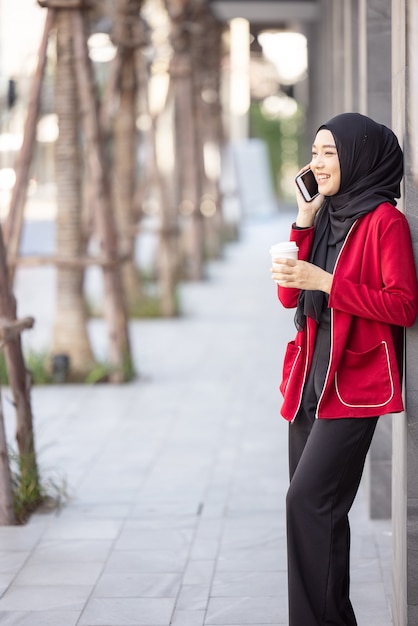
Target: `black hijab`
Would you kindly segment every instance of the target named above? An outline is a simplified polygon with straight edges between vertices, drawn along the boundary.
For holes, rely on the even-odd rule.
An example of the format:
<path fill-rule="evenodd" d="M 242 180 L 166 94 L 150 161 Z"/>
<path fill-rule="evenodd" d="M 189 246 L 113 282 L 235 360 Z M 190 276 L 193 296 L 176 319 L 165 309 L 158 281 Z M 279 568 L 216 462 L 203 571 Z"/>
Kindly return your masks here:
<path fill-rule="evenodd" d="M 400 184 L 403 174 L 403 155 L 396 136 L 388 127 L 377 123 L 370 118 L 358 113 L 343 113 L 333 118 L 317 130 L 326 129 L 330 131 L 334 138 L 339 159 L 341 175 L 341 183 L 338 193 L 327 197 L 315 220 L 315 235 L 311 253 L 310 262 L 325 269 L 329 244 L 340 248 L 352 225 L 357 219 L 370 212 L 386 201 L 396 206 L 396 198 L 400 198 Z M 307 291 L 301 290 L 295 318 L 296 329 L 300 330 L 304 327 L 306 315 L 313 317 L 318 323 L 324 304 L 326 293 L 319 291 Z"/>

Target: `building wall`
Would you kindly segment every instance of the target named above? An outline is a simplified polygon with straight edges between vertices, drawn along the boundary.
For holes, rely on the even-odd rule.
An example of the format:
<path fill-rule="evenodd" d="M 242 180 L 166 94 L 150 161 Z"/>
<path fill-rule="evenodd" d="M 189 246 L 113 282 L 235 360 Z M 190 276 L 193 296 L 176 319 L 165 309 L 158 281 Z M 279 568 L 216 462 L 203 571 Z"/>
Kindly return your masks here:
<path fill-rule="evenodd" d="M 406 384 L 405 394 L 406 412 L 402 419 L 394 421 L 393 453 L 393 583 L 394 593 L 393 609 L 395 626 L 412 626 L 418 624 L 418 421 L 418 327 L 406 330 L 406 352 L 405 356 Z M 392 63 L 393 125 L 403 142 L 405 165 L 403 208 L 410 225 L 415 255 L 418 261 L 418 165 L 416 140 L 418 133 L 416 113 L 417 102 L 418 0 L 392 0 Z"/>
<path fill-rule="evenodd" d="M 405 367 L 405 395 L 406 413 L 393 419 L 393 487 L 392 510 L 393 538 L 393 617 L 395 626 L 412 626 L 418 624 L 418 421 L 418 327 L 406 330 Z M 403 197 L 400 207 L 407 217 L 410 225 L 416 259 L 418 259 L 418 201 L 416 145 L 417 127 L 415 113 L 417 93 L 416 87 L 417 63 L 418 7 L 417 0 L 393 0 L 391 21 L 392 39 L 392 126 L 403 145 L 405 160 L 405 171 Z"/>
<path fill-rule="evenodd" d="M 406 331 L 405 365 L 406 369 L 406 414 L 402 419 L 394 421 L 393 452 L 393 534 L 394 538 L 393 567 L 394 601 L 396 609 L 395 626 L 414 626 L 418 624 L 418 329 L 416 325 Z M 409 167 L 405 177 L 404 208 L 410 225 L 416 259 L 418 259 L 418 188 Z M 406 119 L 404 151 L 407 163 L 410 158 L 410 148 L 408 144 L 410 137 L 410 128 Z M 394 114 L 400 118 L 400 112 Z"/>
<path fill-rule="evenodd" d="M 407 522 L 406 508 L 407 496 L 407 486 L 406 482 L 407 468 L 407 417 L 403 415 L 393 423 L 393 487 L 392 510 L 393 546 L 393 614 L 394 626 L 408 626 L 407 609 L 408 600 L 407 587 L 407 579 L 406 550 L 407 538 L 406 534 Z M 398 41 L 398 46 L 393 48 L 392 61 L 392 94 L 394 106 L 393 121 L 393 128 L 399 137 L 404 138 L 406 130 L 405 126 L 406 66 L 406 50 L 404 39 L 406 26 L 405 22 L 406 0 L 400 0 L 393 3 L 392 22 L 393 39 Z M 409 351 L 407 346 L 405 361 L 407 365 L 406 370 L 406 388 L 409 389 L 410 361 Z M 406 199 L 405 193 L 402 199 L 402 207 L 405 213 Z"/>

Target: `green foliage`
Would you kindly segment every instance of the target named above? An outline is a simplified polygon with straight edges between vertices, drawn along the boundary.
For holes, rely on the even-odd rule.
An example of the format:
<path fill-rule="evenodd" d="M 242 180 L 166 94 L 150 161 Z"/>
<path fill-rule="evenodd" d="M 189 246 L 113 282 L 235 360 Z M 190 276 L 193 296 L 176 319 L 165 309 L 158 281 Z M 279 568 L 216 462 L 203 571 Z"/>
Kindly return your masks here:
<path fill-rule="evenodd" d="M 144 292 L 130 308 L 128 312 L 129 319 L 157 319 L 163 317 L 160 294 L 156 292 L 155 285 L 150 283 L 144 288 Z M 86 304 L 87 311 L 90 318 L 101 318 L 103 315 L 96 305 L 87 299 Z M 175 297 L 176 301 L 176 315 L 179 315 L 180 308 L 178 295 L 176 291 Z"/>
<path fill-rule="evenodd" d="M 263 140 L 266 144 L 268 152 L 272 180 L 277 193 L 281 199 L 294 199 L 293 177 L 299 168 L 301 147 L 301 137 L 304 130 L 304 114 L 300 106 L 295 114 L 288 118 L 268 117 L 263 112 L 261 104 L 256 102 L 252 104 L 250 111 L 250 134 Z M 289 196 L 289 177 L 291 182 Z"/>
<path fill-rule="evenodd" d="M 108 382 L 113 371 L 112 366 L 105 362 L 98 362 L 95 366 L 87 375 L 82 382 L 89 384 L 103 383 Z M 136 374 L 132 360 L 127 353 L 124 357 L 122 367 L 122 376 L 123 382 L 128 382 L 134 379 Z"/>
<path fill-rule="evenodd" d="M 50 371 L 47 352 L 34 353 L 36 352 L 30 352 L 25 357 L 26 368 L 31 374 L 33 384 L 48 384 L 54 382 Z M 9 380 L 5 355 L 4 351 L 0 351 L 0 385 L 9 386 Z"/>
<path fill-rule="evenodd" d="M 0 385 L 5 386 L 9 385 L 8 384 L 8 373 L 6 363 L 5 355 L 3 350 L 1 350 L 0 353 Z"/>
<path fill-rule="evenodd" d="M 25 357 L 26 367 L 31 373 L 33 384 L 49 384 L 53 382 L 53 377 L 50 369 L 49 358 L 46 352 L 34 353 L 36 352 L 29 352 L 27 356 Z"/>
<path fill-rule="evenodd" d="M 129 317 L 135 319 L 153 319 L 158 318 L 162 316 L 161 309 L 161 303 L 159 295 L 152 295 L 146 294 L 139 300 L 135 304 L 129 311 Z"/>
<path fill-rule="evenodd" d="M 139 300 L 134 307 L 133 306 L 129 312 L 130 319 L 156 319 L 164 317 L 161 304 L 161 299 L 159 294 L 147 294 Z M 175 316 L 180 315 L 180 303 L 177 289 L 174 295 L 175 303 Z"/>
<path fill-rule="evenodd" d="M 95 384 L 108 381 L 111 370 L 111 366 L 105 363 L 99 362 L 91 369 L 85 378 L 83 382 L 87 384 Z"/>
<path fill-rule="evenodd" d="M 129 354 L 125 354 L 124 356 L 123 363 L 123 378 L 124 382 L 128 382 L 134 379 L 136 374 L 133 362 Z"/>
<path fill-rule="evenodd" d="M 14 510 L 16 519 L 18 523 L 24 523 L 33 512 L 41 507 L 56 508 L 60 507 L 67 498 L 67 486 L 65 480 L 58 481 L 50 477 L 43 481 L 40 480 L 37 466 L 33 454 L 19 455 L 15 450 L 9 450 L 9 458 L 12 483 Z"/>
<path fill-rule="evenodd" d="M 250 125 L 251 135 L 260 138 L 266 143 L 268 151 L 271 174 L 271 178 L 276 192 L 279 192 L 279 181 L 278 177 L 281 167 L 281 127 L 280 120 L 276 119 L 269 119 L 264 116 L 261 107 L 259 103 L 252 103 L 250 110 Z"/>
<path fill-rule="evenodd" d="M 55 384 L 56 382 L 52 374 L 50 364 L 50 360 L 47 354 L 43 352 L 39 353 L 30 352 L 25 358 L 26 366 L 32 377 L 32 382 L 34 385 Z M 86 376 L 76 375 L 69 371 L 68 382 L 73 383 L 95 384 L 108 382 L 112 370 L 112 366 L 105 362 L 97 362 L 94 367 L 90 370 Z M 124 383 L 134 379 L 135 375 L 135 369 L 132 360 L 128 355 L 124 356 L 122 368 L 122 376 Z M 0 385 L 8 386 L 9 382 L 4 352 L 0 352 Z"/>
<path fill-rule="evenodd" d="M 155 319 L 164 317 L 161 300 L 160 289 L 156 273 L 156 268 L 152 269 L 137 268 L 138 274 L 138 279 L 141 285 L 141 293 L 131 305 L 128 313 L 129 319 Z M 180 314 L 180 307 L 178 290 L 176 289 L 174 295 L 176 316 Z"/>

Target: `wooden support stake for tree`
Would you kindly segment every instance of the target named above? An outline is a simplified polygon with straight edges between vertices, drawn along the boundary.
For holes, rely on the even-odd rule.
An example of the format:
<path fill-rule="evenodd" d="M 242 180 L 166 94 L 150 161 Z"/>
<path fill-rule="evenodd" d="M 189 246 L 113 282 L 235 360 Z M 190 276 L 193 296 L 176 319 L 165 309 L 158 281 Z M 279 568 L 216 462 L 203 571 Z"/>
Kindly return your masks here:
<path fill-rule="evenodd" d="M 24 472 L 31 476 L 37 488 L 39 488 L 39 482 L 35 450 L 32 412 L 30 398 L 30 378 L 26 369 L 22 350 L 20 333 L 19 333 L 5 343 L 5 353 L 7 369 L 16 412 L 17 430 L 16 435 L 19 452 L 22 479 L 25 480 Z M 0 227 L 0 314 L 10 322 L 16 321 L 16 304 L 14 296 L 9 284 L 6 255 L 2 232 Z"/>
<path fill-rule="evenodd" d="M 20 320 L 9 320 L 5 318 L 0 318 L 0 339 L 2 342 L 6 342 L 19 336 L 22 331 L 26 329 L 32 328 L 34 324 L 34 317 L 26 317 Z"/>
<path fill-rule="evenodd" d="M 142 205 L 143 200 L 148 194 L 152 196 L 156 194 L 160 207 L 160 221 L 159 226 L 150 226 L 139 223 L 136 228 L 138 233 L 146 232 L 158 234 L 158 275 L 161 309 L 161 314 L 166 317 L 172 317 L 178 313 L 178 304 L 176 296 L 176 288 L 180 273 L 179 242 L 178 205 L 176 200 L 169 191 L 169 181 L 159 166 L 157 156 L 157 129 L 159 121 L 168 114 L 167 105 L 170 101 L 170 83 L 164 108 L 159 113 L 151 112 L 148 87 L 149 77 L 148 62 L 141 50 L 137 50 L 135 60 L 137 79 L 145 113 L 150 117 L 151 123 L 147 138 L 148 143 L 147 148 L 149 155 L 144 166 L 143 182 L 139 186 L 136 193 L 136 203 L 138 207 Z"/>
<path fill-rule="evenodd" d="M 34 152 L 36 137 L 37 122 L 39 117 L 42 82 L 47 58 L 47 50 L 49 35 L 54 23 L 55 9 L 48 9 L 38 56 L 38 64 L 31 85 L 24 129 L 22 146 L 18 154 L 15 168 L 16 176 L 16 181 L 12 191 L 9 212 L 4 227 L 4 238 L 7 246 L 8 256 L 16 257 L 19 251 L 25 204 L 29 179 L 29 172 Z"/>
<path fill-rule="evenodd" d="M 96 212 L 95 220 L 99 231 L 101 251 L 106 258 L 117 260 L 118 254 L 117 235 L 112 213 L 110 185 L 106 170 L 106 166 L 91 63 L 88 53 L 85 19 L 81 11 L 75 11 L 73 17 L 75 66 L 81 118 L 84 130 L 89 171 L 96 200 L 95 204 Z M 103 267 L 105 303 L 104 311 L 108 326 L 109 338 L 109 361 L 113 368 L 112 382 L 122 382 L 125 365 L 131 366 L 131 359 L 125 298 L 123 288 L 120 268 L 116 263 L 113 267 Z"/>
<path fill-rule="evenodd" d="M 171 22 L 171 28 L 170 39 L 174 54 L 171 59 L 169 73 L 173 91 L 175 115 L 175 147 L 178 165 L 176 176 L 175 190 L 179 208 L 185 208 L 191 217 L 190 225 L 191 234 L 190 249 L 187 256 L 189 277 L 196 280 L 203 279 L 203 249 L 204 245 L 203 230 L 203 218 L 200 207 L 202 193 L 200 172 L 203 155 L 199 151 L 196 114 L 194 96 L 193 61 L 191 47 L 191 37 L 189 27 L 191 15 L 191 5 L 189 0 L 165 0 L 166 5 Z"/>
<path fill-rule="evenodd" d="M 1 397 L 1 392 L 0 395 L 0 525 L 11 525 L 15 524 L 15 519 L 13 501 L 13 497 L 11 476 L 7 446 Z"/>
<path fill-rule="evenodd" d="M 118 91 L 118 83 L 120 79 L 120 74 L 122 66 L 122 56 L 119 50 L 117 50 L 116 54 L 110 65 L 108 77 L 105 84 L 102 99 L 100 110 L 100 121 L 101 127 L 106 136 L 110 131 L 112 118 Z"/>
<path fill-rule="evenodd" d="M 87 8 L 87 5 L 91 5 L 84 0 L 38 0 L 38 4 L 43 8 L 62 9 L 74 9 Z"/>
<path fill-rule="evenodd" d="M 29 255 L 15 258 L 9 260 L 9 267 L 18 265 L 25 267 L 52 265 L 56 267 L 73 268 L 83 269 L 84 268 L 93 266 L 108 267 L 113 267 L 126 262 L 131 258 L 126 255 L 121 255 L 116 258 L 112 259 L 97 257 L 81 256 L 77 258 L 71 258 L 67 257 L 38 255 L 30 256 Z"/>

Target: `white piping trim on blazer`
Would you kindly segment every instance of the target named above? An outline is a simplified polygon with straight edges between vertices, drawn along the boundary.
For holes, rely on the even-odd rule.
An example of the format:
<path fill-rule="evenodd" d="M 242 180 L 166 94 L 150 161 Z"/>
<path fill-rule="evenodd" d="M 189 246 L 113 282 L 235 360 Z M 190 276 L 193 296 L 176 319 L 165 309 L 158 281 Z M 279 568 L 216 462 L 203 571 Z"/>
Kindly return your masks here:
<path fill-rule="evenodd" d="M 291 370 L 289 374 L 288 379 L 284 392 L 285 393 L 288 386 L 292 377 L 295 367 L 301 353 L 301 346 L 296 346 L 298 352 L 294 360 Z"/>
<path fill-rule="evenodd" d="M 389 353 L 386 340 L 381 342 L 385 348 L 387 362 L 389 375 L 391 384 L 391 393 L 389 399 L 382 403 L 378 404 L 352 404 L 348 403 L 343 400 L 339 391 L 338 385 L 338 381 L 337 376 L 338 372 L 335 373 L 335 387 L 337 395 L 341 403 L 348 407 L 359 408 L 377 408 L 382 407 L 389 403 L 392 399 L 394 394 L 394 386 L 391 368 L 390 365 L 390 360 Z"/>
<path fill-rule="evenodd" d="M 307 347 L 305 360 L 304 375 L 303 383 L 301 387 L 300 395 L 297 408 L 291 421 L 293 423 L 299 411 L 301 405 L 304 386 L 306 381 L 307 374 L 307 370 L 309 358 L 309 325 L 306 319 L 306 331 L 307 335 L 306 340 L 306 345 Z M 295 364 L 298 357 L 296 357 L 294 364 Z M 289 375 L 288 383 L 289 385 L 290 377 Z M 293 366 L 292 368 L 291 375 L 293 372 Z M 300 351 L 301 349 L 299 345 Z M 286 387 L 287 389 L 287 384 Z"/>

